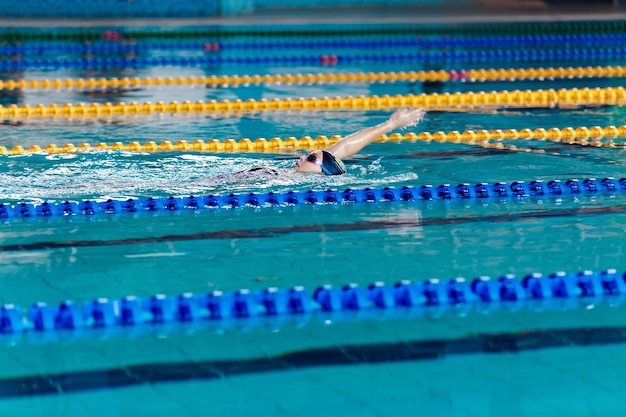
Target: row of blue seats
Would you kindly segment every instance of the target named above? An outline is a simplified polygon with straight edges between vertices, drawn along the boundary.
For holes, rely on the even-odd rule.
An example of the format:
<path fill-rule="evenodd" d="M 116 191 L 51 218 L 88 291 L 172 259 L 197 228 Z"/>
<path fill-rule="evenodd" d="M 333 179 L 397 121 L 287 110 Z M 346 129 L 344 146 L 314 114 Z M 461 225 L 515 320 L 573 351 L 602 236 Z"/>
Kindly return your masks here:
<path fill-rule="evenodd" d="M 176 296 L 158 295 L 144 298 L 132 296 L 115 299 L 100 298 L 80 304 L 68 300 L 55 307 L 41 302 L 32 305 L 25 315 L 19 306 L 11 304 L 0 307 L 0 333 L 17 333 L 30 330 L 41 331 L 67 329 L 108 327 L 205 320 L 239 319 L 263 316 L 276 316 L 306 314 L 317 311 L 326 312 L 405 308 L 425 306 L 454 305 L 480 302 L 485 303 L 518 302 L 529 300 L 547 300 L 555 298 L 600 298 L 606 296 L 626 295 L 625 276 L 612 269 L 601 272 L 586 271 L 574 274 L 559 272 L 546 277 L 536 272 L 521 279 L 509 274 L 496 279 L 481 277 L 470 282 L 461 277 L 447 281 L 434 279 L 423 282 L 402 281 L 390 286 L 379 281 L 365 288 L 352 283 L 340 289 L 327 285 L 319 287 L 311 294 L 302 287 L 296 287 L 286 290 L 271 288 L 261 291 L 240 290 L 231 293 L 218 291 L 199 295 L 187 293 Z"/>

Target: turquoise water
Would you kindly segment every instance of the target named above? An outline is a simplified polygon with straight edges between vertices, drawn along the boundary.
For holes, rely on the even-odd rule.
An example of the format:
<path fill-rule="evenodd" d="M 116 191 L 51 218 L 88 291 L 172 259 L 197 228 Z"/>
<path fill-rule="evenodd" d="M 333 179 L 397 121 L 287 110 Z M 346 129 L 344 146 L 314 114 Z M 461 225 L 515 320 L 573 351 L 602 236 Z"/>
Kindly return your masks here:
<path fill-rule="evenodd" d="M 31 415 L 125 415 L 129 410 L 150 415 L 342 415 L 377 416 L 412 413 L 418 407 L 428 414 L 471 416 L 533 416 L 611 414 L 624 410 L 619 397 L 623 341 L 610 332 L 623 332 L 623 307 L 619 299 L 553 303 L 375 312 L 125 328 L 4 335 L 0 341 L 0 415 L 11 415 L 27 406 Z M 0 301 L 26 307 L 37 300 L 57 304 L 68 299 L 82 301 L 105 297 L 292 287 L 387 281 L 467 277 L 609 269 L 625 270 L 624 194 L 539 199 L 288 206 L 271 208 L 249 208 L 12 220 L 0 225 Z M 0 156 L 0 194 L 4 203 L 256 192 L 513 181 L 626 177 L 623 150 L 590 148 L 540 142 L 515 141 L 516 145 L 546 151 L 542 153 L 486 149 L 477 146 L 415 142 L 375 143 L 345 162 L 349 173 L 338 177 L 295 175 L 243 183 L 222 183 L 211 178 L 259 164 L 287 170 L 300 152 L 264 153 L 139 153 L 108 151 L 52 155 Z M 241 116 L 141 116 L 98 120 L 28 119 L 0 126 L 1 146 L 162 141 L 345 135 L 386 120 L 388 111 L 289 112 Z M 391 84 L 266 85 L 234 88 L 164 87 L 92 93 L 63 90 L 28 90 L 0 95 L 0 104 L 244 99 L 421 93 L 434 87 L 400 82 Z M 477 111 L 465 113 L 431 112 L 415 132 L 623 125 L 621 107 Z M 84 76 L 190 76 L 219 74 L 418 70 L 420 64 L 325 67 L 313 66 L 251 66 L 212 68 L 163 67 L 100 71 L 50 70 L 3 74 L 3 78 L 60 78 Z M 435 86 L 439 92 L 617 86 L 622 80 L 575 79 L 562 81 L 451 83 Z M 28 380 L 55 387 L 55 377 L 76 391 L 48 393 L 27 392 Z M 498 351 L 499 337 L 519 338 L 536 333 L 532 343 Z M 492 62 L 469 64 L 442 63 L 444 69 L 503 66 Z M 426 353 L 408 361 L 401 349 Z M 376 362 L 366 360 L 375 350 L 387 359 Z M 336 348 L 348 361 L 331 362 Z M 591 334 L 587 342 L 577 339 L 577 334 Z"/>

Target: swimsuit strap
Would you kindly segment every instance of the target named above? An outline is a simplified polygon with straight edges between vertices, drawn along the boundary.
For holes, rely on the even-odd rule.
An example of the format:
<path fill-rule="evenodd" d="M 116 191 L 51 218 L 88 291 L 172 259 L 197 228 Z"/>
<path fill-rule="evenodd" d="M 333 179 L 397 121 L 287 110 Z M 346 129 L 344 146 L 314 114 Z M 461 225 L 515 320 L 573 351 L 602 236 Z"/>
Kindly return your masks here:
<path fill-rule="evenodd" d="M 261 174 L 274 175 L 279 175 L 279 174 L 278 170 L 271 168 L 259 166 L 255 167 L 253 167 L 240 172 L 257 172 Z"/>

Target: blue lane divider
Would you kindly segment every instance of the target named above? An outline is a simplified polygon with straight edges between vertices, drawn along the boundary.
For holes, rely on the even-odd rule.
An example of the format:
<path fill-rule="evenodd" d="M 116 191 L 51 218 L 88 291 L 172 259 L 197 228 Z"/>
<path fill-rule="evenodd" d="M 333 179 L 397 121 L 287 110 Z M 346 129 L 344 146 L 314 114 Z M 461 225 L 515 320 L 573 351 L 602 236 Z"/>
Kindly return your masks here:
<path fill-rule="evenodd" d="M 433 51 L 414 53 L 343 55 L 332 55 L 334 64 L 385 63 L 405 63 L 433 60 L 481 62 L 495 60 L 504 60 L 516 62 L 524 61 L 585 60 L 596 60 L 620 58 L 626 55 L 626 47 L 613 47 L 582 48 L 570 49 L 525 49 L 521 48 L 511 49 L 444 51 Z M 140 58 L 127 58 L 115 57 L 84 59 L 80 58 L 41 58 L 0 61 L 0 70 L 12 70 L 66 68 L 118 68 L 164 66 L 195 66 L 232 64 L 237 65 L 293 64 L 295 65 L 327 63 L 326 55 L 309 55 L 307 56 L 259 56 L 237 57 L 205 56 L 179 56 Z"/>
<path fill-rule="evenodd" d="M 601 44 L 626 42 L 626 34 L 569 34 L 551 35 L 530 34 L 526 35 L 488 36 L 461 36 L 446 38 L 424 38 L 345 40 L 340 39 L 315 41 L 310 40 L 262 42 L 227 42 L 218 44 L 220 49 L 283 49 L 296 48 L 300 49 L 311 48 L 368 48 L 391 47 L 443 47 L 447 46 L 474 47 L 494 45 L 527 45 L 550 44 L 561 45 L 566 42 L 578 44 L 601 43 Z"/>
<path fill-rule="evenodd" d="M 355 189 L 315 191 L 298 191 L 218 195 L 135 199 L 120 200 L 110 199 L 103 201 L 95 200 L 48 202 L 38 204 L 25 202 L 16 204 L 0 203 L 0 221 L 59 216 L 89 216 L 101 214 L 109 214 L 211 209 L 217 209 L 247 207 L 266 207 L 290 205 L 404 202 L 442 200 L 466 200 L 485 201 L 485 199 L 514 199 L 557 197 L 571 195 L 611 195 L 626 192 L 626 177 L 616 180 L 610 176 L 599 180 L 592 178 L 582 180 L 574 179 L 563 181 L 557 179 L 548 181 L 534 180 L 527 183 L 523 181 L 486 183 L 450 185 L 444 184 L 435 187 L 431 185 Z"/>
<path fill-rule="evenodd" d="M 222 42 L 218 43 L 202 42 L 163 42 L 129 43 L 107 42 L 96 43 L 44 42 L 0 46 L 0 53 L 40 53 L 44 51 L 78 53 L 84 52 L 91 53 L 112 53 L 136 51 L 161 50 L 242 50 L 267 49 L 301 49 L 324 48 L 370 48 L 393 47 L 443 47 L 447 46 L 474 47 L 498 45 L 508 46 L 513 45 L 526 45 L 551 44 L 560 45 L 564 43 L 589 44 L 598 43 L 602 44 L 626 42 L 626 34 L 558 34 L 552 35 L 528 34 L 526 35 L 491 36 L 461 36 L 450 38 L 392 39 L 342 40 L 306 40 L 259 42 Z"/>
<path fill-rule="evenodd" d="M 431 279 L 423 282 L 401 281 L 392 286 L 377 282 L 367 287 L 351 284 L 338 288 L 325 284 L 311 293 L 299 286 L 288 289 L 269 288 L 261 291 L 251 291 L 244 289 L 233 292 L 214 291 L 207 294 L 186 293 L 174 296 L 160 294 L 149 297 L 128 296 L 114 299 L 100 298 L 82 303 L 67 300 L 59 305 L 51 305 L 41 302 L 35 303 L 25 311 L 18 305 L 6 304 L 0 308 L 0 333 L 8 334 L 88 328 L 99 328 L 207 320 L 239 319 L 310 314 L 316 312 L 342 312 L 366 310 L 378 310 L 467 304 L 474 303 L 515 303 L 536 300 L 543 301 L 584 298 L 598 300 L 604 297 L 625 296 L 626 292 L 625 274 L 620 274 L 614 268 L 602 272 L 584 271 L 576 273 L 559 272 L 545 276 L 539 273 L 529 274 L 521 279 L 509 274 L 493 279 L 485 276 L 469 281 L 461 277 L 448 280 Z"/>

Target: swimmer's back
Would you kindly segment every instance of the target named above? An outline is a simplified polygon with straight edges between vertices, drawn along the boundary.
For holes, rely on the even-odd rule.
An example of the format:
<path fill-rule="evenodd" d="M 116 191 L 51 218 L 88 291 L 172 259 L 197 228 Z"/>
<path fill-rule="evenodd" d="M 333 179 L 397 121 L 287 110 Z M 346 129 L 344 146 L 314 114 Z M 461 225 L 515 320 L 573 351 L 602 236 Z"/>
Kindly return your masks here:
<path fill-rule="evenodd" d="M 260 167 L 254 167 L 232 173 L 222 174 L 208 179 L 215 182 L 234 182 L 257 181 L 266 178 L 275 178 L 280 176 L 281 172 L 277 169 L 258 166 Z"/>
<path fill-rule="evenodd" d="M 278 176 L 280 172 L 276 169 L 266 167 L 258 166 L 259 167 L 255 167 L 244 170 L 234 173 L 235 174 L 244 174 L 259 175 Z"/>

